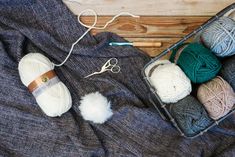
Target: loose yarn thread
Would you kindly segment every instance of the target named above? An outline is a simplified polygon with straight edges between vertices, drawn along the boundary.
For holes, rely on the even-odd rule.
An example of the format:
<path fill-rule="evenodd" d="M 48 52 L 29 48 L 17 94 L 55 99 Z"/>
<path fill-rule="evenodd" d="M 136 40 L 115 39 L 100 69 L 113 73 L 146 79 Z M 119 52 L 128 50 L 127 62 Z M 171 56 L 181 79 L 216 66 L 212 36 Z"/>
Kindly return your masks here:
<path fill-rule="evenodd" d="M 93 29 L 103 30 L 104 29 L 117 18 L 120 16 L 124 15 L 128 15 L 135 18 L 139 18 L 141 16 L 134 15 L 128 12 L 122 12 L 114 16 L 111 20 L 107 21 L 105 25 L 102 27 L 95 27 L 97 23 L 98 18 L 97 14 L 94 10 L 90 9 L 85 9 L 87 10 L 83 10 L 78 16 L 78 22 L 83 26 L 87 28 L 89 28 L 84 32 L 85 33 L 81 35 L 72 45 L 68 54 L 64 60 L 65 61 L 63 61 L 59 64 L 55 64 L 53 65 L 58 67 L 63 65 L 69 58 L 73 50 L 75 45 L 84 38 L 84 36 L 88 33 Z M 80 18 L 84 13 L 88 13 L 86 12 L 91 12 L 94 16 L 94 23 L 91 25 L 87 25 L 83 23 L 80 19 Z M 75 1 L 73 1 L 69 0 L 69 1 L 73 2 L 77 2 Z"/>
<path fill-rule="evenodd" d="M 192 82 L 197 83 L 202 83 L 211 79 L 215 77 L 219 71 L 221 67 L 221 64 L 214 54 L 208 49 L 206 48 L 202 45 L 198 43 L 189 43 L 191 44 L 186 43 L 179 46 L 175 49 L 174 49 L 170 58 L 171 61 L 180 66 L 185 73 Z"/>
<path fill-rule="evenodd" d="M 192 90 L 191 84 L 190 81 L 181 69 L 176 65 L 167 60 L 164 60 L 160 61 L 156 61 L 153 65 L 152 63 L 151 68 L 147 69 L 148 74 L 147 75 L 151 84 L 155 89 L 161 100 L 166 103 L 174 103 L 178 101 L 188 95 L 189 95 Z"/>
<path fill-rule="evenodd" d="M 172 104 L 170 104 L 170 108 L 169 110 L 172 115 L 181 129 L 182 129 L 185 134 L 189 136 L 192 136 L 207 128 L 212 122 L 212 121 L 208 116 L 204 108 L 195 98 L 190 95 L 188 96 L 176 103 Z"/>
<path fill-rule="evenodd" d="M 235 94 L 232 88 L 225 80 L 220 77 L 217 77 L 212 80 L 206 83 L 201 85 L 198 90 L 197 95 L 198 99 L 205 107 L 208 112 L 210 117 L 215 120 L 216 120 L 222 117 L 228 113 L 233 107 L 235 103 Z"/>
<path fill-rule="evenodd" d="M 227 17 L 221 17 L 221 18 L 214 22 L 207 28 L 202 32 L 201 36 L 201 40 L 203 44 L 204 44 L 215 53 L 216 56 L 223 57 L 230 56 L 235 54 L 235 21 Z"/>

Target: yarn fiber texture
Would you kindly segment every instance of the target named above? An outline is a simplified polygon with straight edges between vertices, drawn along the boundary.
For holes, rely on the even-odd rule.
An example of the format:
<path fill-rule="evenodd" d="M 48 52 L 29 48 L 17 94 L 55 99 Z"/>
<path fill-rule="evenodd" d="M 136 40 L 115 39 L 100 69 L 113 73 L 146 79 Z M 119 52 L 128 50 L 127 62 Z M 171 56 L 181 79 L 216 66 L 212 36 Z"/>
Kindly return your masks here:
<path fill-rule="evenodd" d="M 207 28 L 202 32 L 201 37 L 202 42 L 218 56 L 221 57 L 230 56 L 235 54 L 235 21 L 230 18 L 226 17 L 221 17 L 220 19 L 214 22 Z"/>
<path fill-rule="evenodd" d="M 221 64 L 214 54 L 208 49 L 206 48 L 202 45 L 198 43 L 192 43 L 188 44 L 183 44 L 173 50 L 170 60 L 180 66 L 181 68 L 192 82 L 197 83 L 202 83 L 207 81 L 215 77 L 221 68 Z M 181 48 L 184 46 L 183 51 Z M 182 52 L 179 54 L 177 53 Z"/>
<path fill-rule="evenodd" d="M 209 118 L 207 113 L 204 108 L 197 99 L 196 99 L 192 96 L 190 95 L 186 97 L 185 98 L 174 104 L 170 104 L 170 108 L 169 110 L 172 115 L 176 121 L 178 125 L 186 135 L 191 136 L 195 135 L 207 128 L 213 121 Z"/>
<path fill-rule="evenodd" d="M 235 11 L 231 12 L 233 13 L 230 13 L 228 17 L 234 20 L 235 22 Z"/>
<path fill-rule="evenodd" d="M 171 62 L 165 60 L 161 61 L 157 61 L 153 64 L 151 69 L 148 74 L 149 80 L 151 84 L 155 89 L 156 92 L 160 98 L 164 103 L 174 103 L 185 97 L 190 94 L 192 90 L 191 83 L 190 81 L 184 73 L 178 66 L 173 63 L 169 63 Z"/>
<path fill-rule="evenodd" d="M 93 92 L 95 93 L 90 93 L 82 97 L 80 103 L 79 109 L 84 119 L 87 120 L 91 121 L 95 123 L 101 124 L 108 120 L 113 114 L 111 107 L 111 103 L 107 100 L 107 98 L 102 95 L 102 94 L 98 92 Z"/>
<path fill-rule="evenodd" d="M 46 115 L 52 117 L 60 116 L 71 108 L 72 104 L 72 101 L 70 93 L 67 87 L 60 80 L 58 83 L 52 86 L 47 88 L 39 95 L 35 98 L 37 103 Z M 34 80 L 43 74 L 51 70 L 53 70 L 54 66 L 53 65 L 49 59 L 43 55 L 39 53 L 29 53 L 22 58 L 19 63 L 18 68 L 20 76 L 20 78 L 22 82 L 26 87 Z"/>
<path fill-rule="evenodd" d="M 222 68 L 220 74 L 222 77 L 224 79 L 231 85 L 234 91 L 235 91 L 235 55 L 233 55 L 222 62 Z"/>
<path fill-rule="evenodd" d="M 198 89 L 197 96 L 198 96 L 198 100 L 203 104 L 209 114 L 209 115 L 212 119 L 216 120 L 226 115 L 233 107 L 235 103 L 235 94 L 231 86 L 224 80 L 220 77 L 217 77 L 212 80 L 206 83 L 201 85 Z"/>

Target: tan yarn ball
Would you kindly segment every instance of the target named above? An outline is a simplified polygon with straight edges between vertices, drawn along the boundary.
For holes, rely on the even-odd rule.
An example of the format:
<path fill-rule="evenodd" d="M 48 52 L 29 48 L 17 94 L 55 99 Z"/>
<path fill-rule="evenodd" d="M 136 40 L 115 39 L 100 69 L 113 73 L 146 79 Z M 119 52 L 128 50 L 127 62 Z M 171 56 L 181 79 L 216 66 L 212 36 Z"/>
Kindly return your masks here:
<path fill-rule="evenodd" d="M 212 119 L 216 120 L 226 115 L 233 107 L 235 103 L 235 94 L 232 88 L 224 79 L 220 77 L 217 77 L 212 80 L 208 82 L 201 85 L 198 90 L 197 95 L 197 96 L 199 100 L 204 106 Z"/>

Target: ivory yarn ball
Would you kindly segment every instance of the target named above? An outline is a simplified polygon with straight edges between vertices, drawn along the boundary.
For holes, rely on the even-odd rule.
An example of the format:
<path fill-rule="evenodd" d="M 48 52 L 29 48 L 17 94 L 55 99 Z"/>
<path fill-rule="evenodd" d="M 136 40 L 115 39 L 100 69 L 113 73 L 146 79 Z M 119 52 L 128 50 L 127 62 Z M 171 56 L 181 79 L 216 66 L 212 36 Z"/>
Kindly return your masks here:
<path fill-rule="evenodd" d="M 180 68 L 180 67 L 175 64 L 165 60 L 161 60 L 163 61 L 156 61 L 153 66 L 152 64 L 151 67 L 152 67 L 149 71 L 149 75 L 148 73 L 150 84 L 154 87 L 156 92 L 160 98 L 164 103 L 175 103 L 182 99 L 191 93 L 192 89 L 190 80 L 189 79 Z"/>
<path fill-rule="evenodd" d="M 43 89 L 42 93 L 35 97 L 36 101 L 44 113 L 48 116 L 53 117 L 60 116 L 71 108 L 72 104 L 72 101 L 70 93 L 67 87 L 60 80 L 59 82 L 47 88 Z M 54 65 L 53 64 L 48 58 L 43 55 L 39 53 L 30 53 L 26 55 L 20 60 L 18 67 L 20 78 L 23 84 L 24 84 L 27 88 L 30 83 L 43 74 L 49 71 L 54 69 Z"/>

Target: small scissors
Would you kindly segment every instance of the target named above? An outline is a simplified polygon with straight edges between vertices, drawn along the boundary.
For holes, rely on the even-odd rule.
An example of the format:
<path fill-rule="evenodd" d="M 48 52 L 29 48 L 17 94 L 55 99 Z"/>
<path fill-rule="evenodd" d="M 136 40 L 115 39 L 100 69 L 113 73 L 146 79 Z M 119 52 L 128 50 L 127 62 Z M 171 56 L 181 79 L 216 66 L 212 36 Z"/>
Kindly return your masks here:
<path fill-rule="evenodd" d="M 121 69 L 120 66 L 116 65 L 118 64 L 118 62 L 117 58 L 112 58 L 110 59 L 104 64 L 99 72 L 95 72 L 91 74 L 90 74 L 83 78 L 87 78 L 94 75 L 104 73 L 102 72 L 111 71 L 113 73 L 119 73 Z"/>

